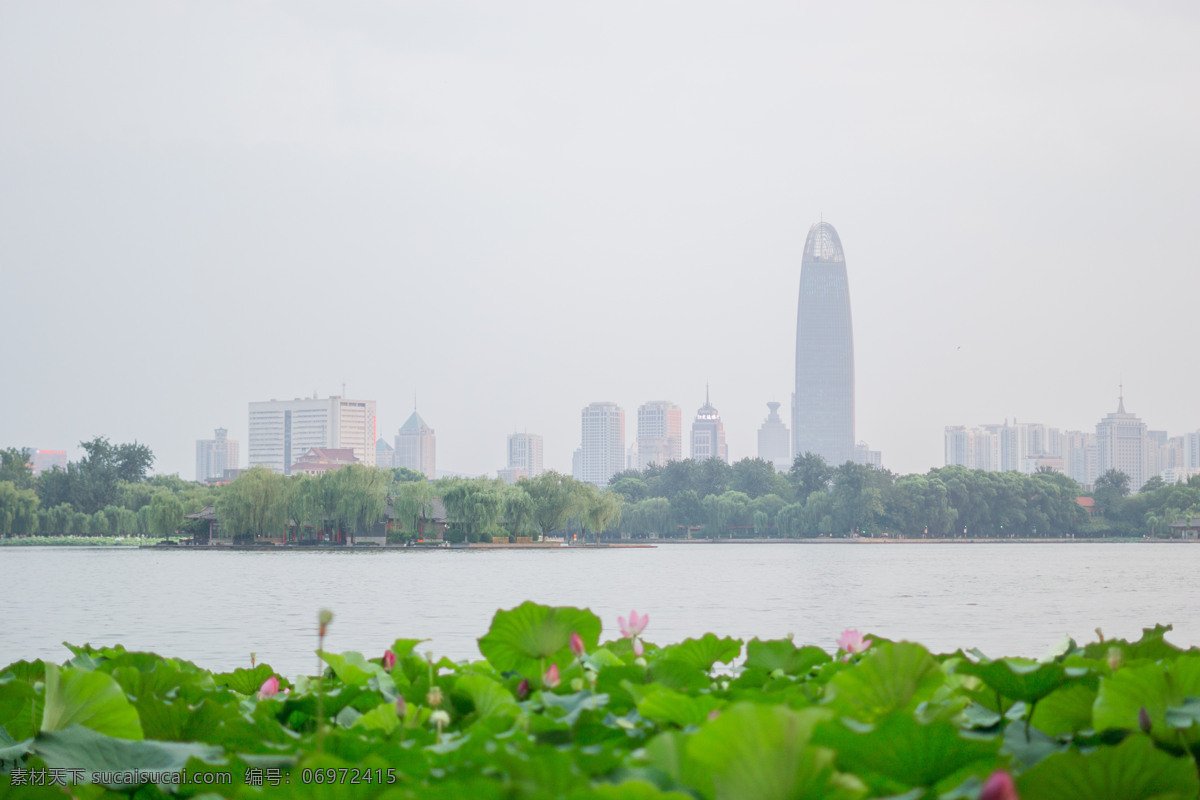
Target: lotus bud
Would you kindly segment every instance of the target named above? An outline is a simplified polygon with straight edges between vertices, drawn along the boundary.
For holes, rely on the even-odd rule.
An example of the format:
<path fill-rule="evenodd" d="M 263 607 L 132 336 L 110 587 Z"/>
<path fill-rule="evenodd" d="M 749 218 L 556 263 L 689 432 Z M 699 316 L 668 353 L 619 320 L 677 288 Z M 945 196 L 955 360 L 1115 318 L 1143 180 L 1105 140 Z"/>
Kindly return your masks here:
<path fill-rule="evenodd" d="M 580 692 L 584 689 L 585 683 L 582 678 L 573 678 L 570 684 L 572 691 L 576 692 Z"/>
<path fill-rule="evenodd" d="M 404 719 L 407 714 L 407 704 L 405 699 L 402 695 L 397 697 L 395 708 L 398 718 Z"/>
<path fill-rule="evenodd" d="M 647 663 L 646 659 L 642 657 L 634 658 L 634 665 L 641 667 L 646 667 Z"/>
<path fill-rule="evenodd" d="M 634 638 L 632 642 L 632 652 L 636 657 L 640 657 L 644 655 L 644 644 L 640 638 Z"/>
<path fill-rule="evenodd" d="M 706 719 L 711 722 L 716 720 L 721 715 L 721 711 L 718 709 L 713 709 L 707 715 Z"/>
<path fill-rule="evenodd" d="M 253 670 L 256 665 L 256 653 L 251 651 L 250 656 L 251 666 Z"/>
<path fill-rule="evenodd" d="M 430 722 L 437 726 L 439 731 L 450 722 L 450 714 L 444 710 L 439 709 L 431 713 L 430 718 Z"/>
<path fill-rule="evenodd" d="M 383 654 L 382 663 L 384 669 L 389 672 L 394 668 L 397 660 L 393 651 L 388 650 Z"/>
<path fill-rule="evenodd" d="M 1144 706 L 1139 709 L 1138 716 L 1138 727 L 1145 733 L 1149 734 L 1152 727 L 1152 722 L 1149 714 L 1146 708 Z"/>
<path fill-rule="evenodd" d="M 720 687 L 721 691 L 727 691 L 730 684 L 728 680 L 722 680 L 720 683 Z"/>
<path fill-rule="evenodd" d="M 258 695 L 258 700 L 268 699 L 274 697 L 278 692 L 280 687 L 280 683 L 277 677 L 273 675 L 265 680 L 261 686 Z"/>
<path fill-rule="evenodd" d="M 436 708 L 436 707 L 440 706 L 444 698 L 441 688 L 435 685 L 428 690 L 426 697 L 426 702 L 428 706 Z"/>
<path fill-rule="evenodd" d="M 1110 647 L 1107 653 L 1106 660 L 1109 667 L 1114 672 L 1122 666 L 1123 662 L 1123 655 L 1121 650 L 1117 647 Z"/>
<path fill-rule="evenodd" d="M 1020 800 L 1011 775 L 1003 770 L 996 770 L 985 782 L 979 796 L 980 800 Z"/>
<path fill-rule="evenodd" d="M 326 635 L 328 626 L 332 621 L 334 616 L 332 611 L 326 609 L 322 609 L 318 612 L 319 636 L 323 638 Z"/>
<path fill-rule="evenodd" d="M 519 700 L 523 700 L 528 697 L 530 690 L 530 685 L 528 679 L 522 679 L 516 689 L 516 695 Z"/>
<path fill-rule="evenodd" d="M 546 688 L 553 689 L 560 685 L 561 681 L 559 671 L 557 664 L 552 664 L 547 670 L 543 678 L 543 684 Z"/>
<path fill-rule="evenodd" d="M 572 632 L 570 639 L 570 648 L 573 654 L 578 658 L 582 657 L 586 652 L 584 643 L 580 635 L 576 632 Z"/>

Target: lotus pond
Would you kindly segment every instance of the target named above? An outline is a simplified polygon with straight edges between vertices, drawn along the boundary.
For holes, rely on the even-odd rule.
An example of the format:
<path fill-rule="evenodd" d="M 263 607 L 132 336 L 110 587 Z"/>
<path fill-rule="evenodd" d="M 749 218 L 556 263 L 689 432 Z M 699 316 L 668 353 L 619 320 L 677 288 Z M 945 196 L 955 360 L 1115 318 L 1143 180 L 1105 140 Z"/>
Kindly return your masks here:
<path fill-rule="evenodd" d="M 1183 650 L 1163 639 L 1170 626 L 1146 629 L 1138 641 L 1098 639 L 1049 659 L 993 658 L 972 649 L 935 655 L 920 644 L 847 633 L 827 649 L 791 641 L 702 637 L 662 646 L 646 641 L 654 627 L 637 613 L 620 619 L 616 636 L 602 641 L 602 620 L 588 610 L 526 603 L 497 613 L 479 645 L 483 660 L 454 662 L 424 651 L 416 638 L 381 643 L 379 654 L 325 652 L 327 611 L 315 626 L 314 675 L 286 679 L 265 663 L 214 673 L 187 661 L 115 647 L 72 646 L 64 664 L 22 660 L 0 669 L 0 797 L 101 797 L 594 798 L 1014 798 L 1045 800 L 1200 797 L 1200 649 Z"/>

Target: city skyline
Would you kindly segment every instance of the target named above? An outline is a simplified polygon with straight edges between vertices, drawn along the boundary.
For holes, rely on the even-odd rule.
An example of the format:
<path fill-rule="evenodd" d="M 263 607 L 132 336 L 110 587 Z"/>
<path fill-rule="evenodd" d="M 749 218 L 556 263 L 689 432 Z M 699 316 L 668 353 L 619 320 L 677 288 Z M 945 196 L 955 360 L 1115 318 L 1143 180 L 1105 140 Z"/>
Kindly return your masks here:
<path fill-rule="evenodd" d="M 405 420 L 414 393 L 436 426 L 442 469 L 482 475 L 499 468 L 506 434 L 528 428 L 544 436 L 546 468 L 569 473 L 582 405 L 604 397 L 633 413 L 647 398 L 668 398 L 691 414 L 712 381 L 733 462 L 754 455 L 764 402 L 777 401 L 790 422 L 797 293 L 807 225 L 831 219 L 848 249 L 853 288 L 856 430 L 896 473 L 922 472 L 942 462 L 944 425 L 1017 416 L 1084 431 L 1113 410 L 1116 387 L 1154 430 L 1195 431 L 1200 374 L 1174 351 L 1189 334 L 1200 240 L 1191 213 L 1200 203 L 1200 107 L 1184 101 L 1200 68 L 1200 8 L 1181 2 L 1104 7 L 1026 2 L 994 8 L 928 3 L 806 7 L 768 1 L 737 13 L 702 0 L 687 11 L 615 3 L 595 12 L 554 4 L 409 7 L 368 1 L 331 16 L 310 7 L 204 4 L 115 15 L 107 7 L 69 1 L 63 6 L 15 5 L 0 28 L 0 100 L 10 122 L 0 128 L 0 260 L 12 331 L 28 332 L 6 353 L 0 397 L 0 445 L 65 450 L 72 461 L 93 436 L 146 443 L 157 455 L 156 472 L 192 475 L 196 442 L 223 426 L 247 453 L 246 402 L 258 398 L 343 394 L 375 399 L 388 438 Z M 351 291 L 369 314 L 341 312 Z"/>

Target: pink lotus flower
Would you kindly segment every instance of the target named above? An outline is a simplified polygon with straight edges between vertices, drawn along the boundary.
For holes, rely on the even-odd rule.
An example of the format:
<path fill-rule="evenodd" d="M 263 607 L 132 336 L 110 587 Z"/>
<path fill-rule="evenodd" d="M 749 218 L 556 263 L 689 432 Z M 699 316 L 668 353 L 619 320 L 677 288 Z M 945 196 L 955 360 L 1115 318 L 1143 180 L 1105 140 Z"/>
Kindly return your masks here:
<path fill-rule="evenodd" d="M 586 651 L 584 643 L 580 635 L 576 632 L 572 632 L 570 639 L 570 648 L 573 654 L 578 658 L 582 657 Z"/>
<path fill-rule="evenodd" d="M 838 640 L 838 650 L 849 655 L 865 652 L 873 642 L 869 639 L 864 639 L 863 634 L 854 629 L 844 630 Z"/>
<path fill-rule="evenodd" d="M 516 691 L 517 698 L 520 700 L 524 700 L 530 694 L 530 685 L 528 679 L 522 679 L 518 685 Z"/>
<path fill-rule="evenodd" d="M 985 782 L 979 796 L 980 800 L 1020 800 L 1015 785 L 1011 775 L 1002 770 L 996 770 Z"/>
<path fill-rule="evenodd" d="M 640 638 L 634 638 L 632 644 L 632 651 L 635 657 L 642 657 L 644 654 L 644 645 Z"/>
<path fill-rule="evenodd" d="M 396 655 L 390 650 L 386 650 L 381 661 L 384 669 L 389 672 L 393 669 L 396 663 Z"/>
<path fill-rule="evenodd" d="M 265 680 L 261 686 L 258 695 L 258 700 L 268 699 L 274 697 L 279 691 L 280 683 L 277 677 L 273 675 Z"/>
<path fill-rule="evenodd" d="M 624 617 L 618 617 L 619 626 L 623 637 L 628 638 L 635 637 L 641 634 L 647 626 L 649 619 L 648 614 L 639 616 L 636 611 L 631 610 L 628 620 L 628 623 Z"/>
<path fill-rule="evenodd" d="M 560 685 L 561 681 L 560 677 L 559 670 L 556 664 L 552 664 L 547 670 L 543 678 L 543 684 L 546 688 L 553 689 Z"/>

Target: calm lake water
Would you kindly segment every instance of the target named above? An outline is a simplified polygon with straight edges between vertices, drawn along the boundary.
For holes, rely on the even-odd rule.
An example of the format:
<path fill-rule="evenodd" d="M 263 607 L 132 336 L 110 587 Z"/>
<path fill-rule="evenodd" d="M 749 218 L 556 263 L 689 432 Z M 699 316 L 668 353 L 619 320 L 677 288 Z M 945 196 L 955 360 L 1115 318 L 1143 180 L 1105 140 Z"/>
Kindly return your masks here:
<path fill-rule="evenodd" d="M 1068 635 L 1090 642 L 1098 625 L 1107 636 L 1137 637 L 1142 627 L 1172 622 L 1171 641 L 1182 646 L 1200 645 L 1200 617 L 1195 613 L 1200 546 L 1185 544 L 937 544 L 884 545 L 880 544 L 667 545 L 654 549 L 498 551 L 167 552 L 118 548 L 0 548 L 0 578 L 5 608 L 0 617 L 0 666 L 21 658 L 63 661 L 71 656 L 61 642 L 115 645 L 185 658 L 211 670 L 248 666 L 251 652 L 287 676 L 314 671 L 316 611 L 325 606 L 335 612 L 326 647 L 378 656 L 397 637 L 427 637 L 433 641 L 421 647 L 455 659 L 479 658 L 476 639 L 486 633 L 494 611 L 527 601 L 589 607 L 604 621 L 604 638 L 617 636 L 617 617 L 634 609 L 651 615 L 646 639 L 665 644 L 710 632 L 744 638 L 795 635 L 796 641 L 832 649 L 838 633 L 846 627 L 920 641 L 938 652 L 974 646 L 991 655 L 1045 655 Z"/>

